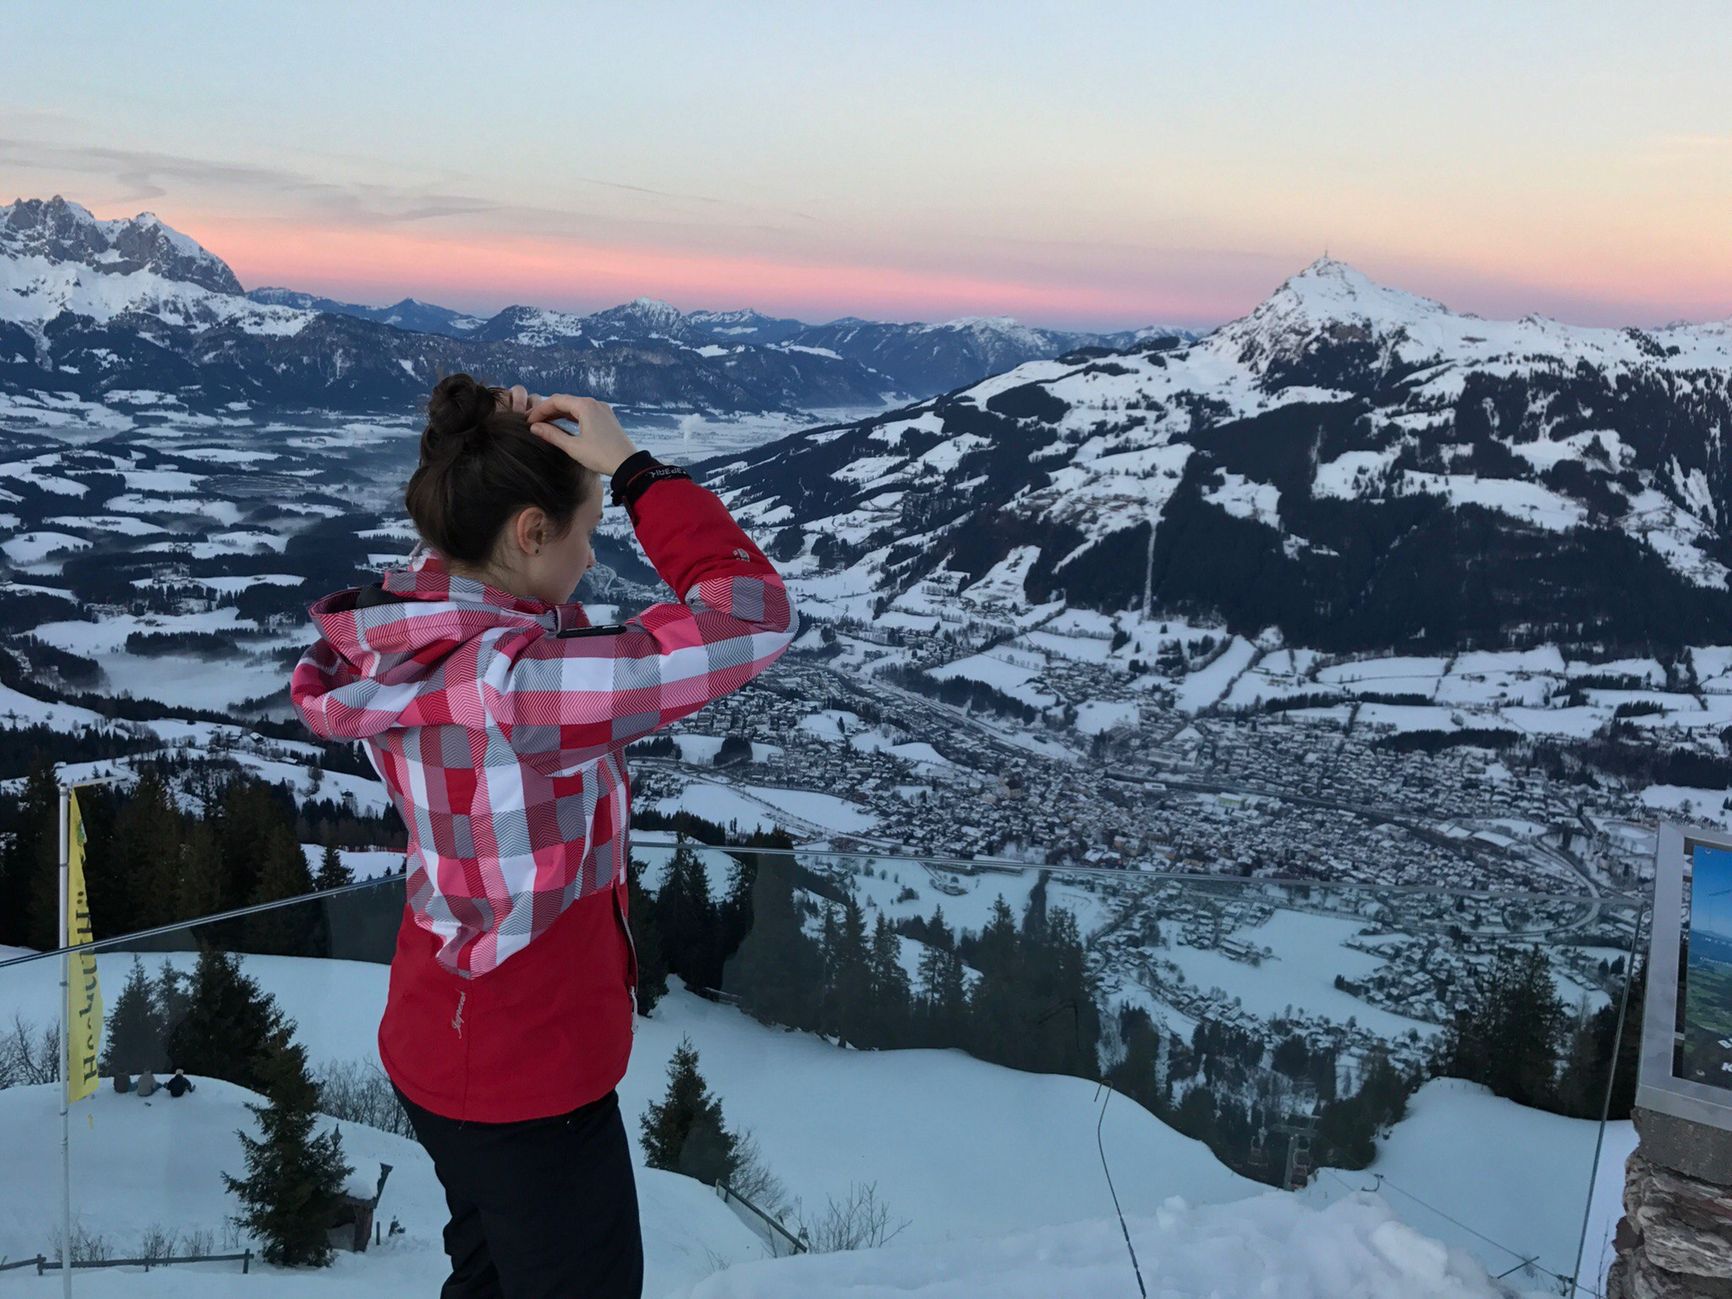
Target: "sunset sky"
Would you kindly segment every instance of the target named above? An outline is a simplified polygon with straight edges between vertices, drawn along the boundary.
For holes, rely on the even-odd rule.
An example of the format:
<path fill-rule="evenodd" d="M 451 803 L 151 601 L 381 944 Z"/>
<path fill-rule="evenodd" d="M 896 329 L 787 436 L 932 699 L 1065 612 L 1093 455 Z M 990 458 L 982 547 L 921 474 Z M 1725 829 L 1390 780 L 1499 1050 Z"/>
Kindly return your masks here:
<path fill-rule="evenodd" d="M 24 3 L 7 5 L 0 61 L 0 202 L 62 193 L 107 218 L 151 210 L 228 260 L 247 288 L 273 283 L 370 303 L 412 296 L 482 313 L 516 302 L 584 311 L 646 294 L 689 308 L 746 306 L 817 321 L 848 314 L 901 320 L 999 313 L 1054 326 L 1208 325 L 1244 312 L 1324 249 L 1377 278 L 1485 315 L 1545 314 L 1595 324 L 1732 317 L 1732 24 L 1722 3 L 1333 4 L 939 3 L 324 4 Z"/>

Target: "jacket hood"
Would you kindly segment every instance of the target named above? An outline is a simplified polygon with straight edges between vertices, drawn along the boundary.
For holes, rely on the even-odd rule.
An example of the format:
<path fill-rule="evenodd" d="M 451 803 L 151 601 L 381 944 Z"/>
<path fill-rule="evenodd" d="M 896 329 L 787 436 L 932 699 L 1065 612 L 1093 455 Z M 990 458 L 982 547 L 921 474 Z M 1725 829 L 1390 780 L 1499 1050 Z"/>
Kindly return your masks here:
<path fill-rule="evenodd" d="M 320 736 L 350 738 L 374 734 L 397 725 L 425 724 L 426 718 L 406 719 L 403 714 L 429 693 L 443 690 L 446 661 L 491 629 L 540 629 L 547 634 L 591 625 L 579 602 L 556 604 L 515 594 L 449 570 L 440 554 L 420 542 L 401 567 L 385 571 L 379 584 L 334 592 L 305 607 L 321 638 L 306 650 L 291 676 L 290 699 L 308 727 Z"/>

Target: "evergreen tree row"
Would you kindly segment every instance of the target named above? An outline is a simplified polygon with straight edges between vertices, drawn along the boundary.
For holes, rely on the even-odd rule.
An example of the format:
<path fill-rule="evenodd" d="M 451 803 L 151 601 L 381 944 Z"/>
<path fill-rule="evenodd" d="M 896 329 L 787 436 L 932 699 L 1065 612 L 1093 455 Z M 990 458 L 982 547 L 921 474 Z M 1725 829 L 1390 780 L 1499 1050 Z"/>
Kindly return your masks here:
<path fill-rule="evenodd" d="M 764 1022 L 812 1031 L 860 1048 L 961 1047 L 980 1058 L 1022 1069 L 1096 1077 L 1100 1022 L 1075 916 L 1061 909 L 1048 912 L 1039 890 L 1020 923 L 1001 897 L 980 934 L 953 931 L 939 907 L 932 917 L 894 925 L 880 912 L 869 924 L 859 901 L 835 882 L 800 866 L 788 856 L 734 851 L 726 891 L 714 889 L 704 859 L 682 839 L 653 895 L 642 887 L 634 862 L 629 909 L 639 957 L 639 1004 L 646 1013 L 664 991 L 670 973 L 695 990 L 721 994 Z M 906 964 L 904 936 L 921 942 L 913 971 Z"/>
<path fill-rule="evenodd" d="M 1604 1111 L 1615 1119 L 1627 1118 L 1633 1105 L 1646 971 L 1636 971 L 1626 999 L 1616 995 L 1600 1009 L 1572 1016 L 1561 1001 L 1546 952 L 1538 947 L 1505 947 L 1482 973 L 1467 1007 L 1457 1015 L 1443 1041 L 1436 1072 L 1481 1083 L 1498 1095 L 1522 1104 L 1575 1117 L 1598 1119 Z M 1628 1007 L 1621 1035 L 1617 1029 L 1621 1002 Z"/>
<path fill-rule="evenodd" d="M 95 938 L 104 939 L 334 887 L 352 881 L 335 850 L 337 823 L 329 820 L 326 859 L 316 879 L 301 848 L 307 818 L 285 786 L 268 784 L 250 776 L 165 759 L 142 764 L 130 790 L 101 784 L 80 789 L 77 795 L 86 832 L 85 874 Z M 54 769 L 46 754 L 38 753 L 21 796 L 0 813 L 0 943 L 43 949 L 57 946 L 59 870 L 59 804 Z M 310 914 L 291 909 L 272 920 L 262 916 L 250 922 L 245 938 L 229 932 L 221 937 L 252 951 L 312 954 L 299 944 L 310 941 Z M 172 775 L 203 813 L 181 811 L 170 786 Z"/>

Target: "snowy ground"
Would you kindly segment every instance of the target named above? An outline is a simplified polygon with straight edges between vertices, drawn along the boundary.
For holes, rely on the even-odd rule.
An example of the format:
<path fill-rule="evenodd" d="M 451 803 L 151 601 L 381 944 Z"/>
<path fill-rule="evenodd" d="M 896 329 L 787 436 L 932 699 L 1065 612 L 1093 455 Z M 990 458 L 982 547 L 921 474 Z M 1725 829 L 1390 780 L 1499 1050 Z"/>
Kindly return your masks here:
<path fill-rule="evenodd" d="M 1432 1238 L 1472 1251 L 1497 1275 L 1532 1260 L 1552 1274 L 1573 1275 L 1590 1191 L 1596 1180 L 1597 1122 L 1563 1117 L 1513 1105 L 1478 1085 L 1453 1078 L 1428 1082 L 1410 1101 L 1409 1113 L 1382 1144 L 1370 1169 L 1359 1171 L 1322 1170 L 1303 1195 L 1311 1203 L 1334 1203 L 1373 1185 L 1400 1216 Z M 1610 1261 L 1609 1241 L 1620 1210 L 1623 1163 L 1634 1146 L 1633 1126 L 1628 1121 L 1608 1125 L 1599 1165 L 1600 1187 L 1589 1229 L 1584 1276 L 1602 1276 Z M 1544 1274 L 1523 1273 L 1537 1290 L 1546 1279 Z"/>
<path fill-rule="evenodd" d="M 734 1220 L 715 1200 L 687 1203 L 677 1183 L 663 1195 L 646 1176 L 646 1227 L 663 1295 L 728 1296 L 891 1293 L 900 1284 L 913 1294 L 1126 1294 L 1120 1259 L 1105 1243 L 1119 1238 L 1095 1140 L 1098 1122 L 1122 1207 L 1147 1245 L 1143 1264 L 1175 1295 L 1491 1295 L 1469 1270 L 1453 1272 L 1387 1215 L 1470 1254 L 1497 1273 L 1530 1256 L 1555 1272 L 1572 1270 L 1593 1157 L 1594 1125 L 1523 1110 L 1464 1083 L 1433 1083 L 1421 1092 L 1368 1173 L 1322 1173 L 1305 1197 L 1320 1208 L 1382 1178 L 1382 1207 L 1337 1206 L 1319 1219 L 1289 1200 L 1249 1203 L 1265 1189 L 1226 1170 L 1206 1150 L 1121 1098 L 1108 1099 L 1103 1121 L 1095 1089 L 1082 1080 L 1022 1073 L 982 1063 L 956 1051 L 864 1052 L 840 1049 L 810 1035 L 773 1029 L 676 988 L 638 1028 L 633 1060 L 620 1092 L 636 1148 L 636 1116 L 664 1090 L 666 1062 L 683 1036 L 697 1044 L 703 1071 L 733 1127 L 750 1129 L 790 1197 L 812 1207 L 871 1182 L 903 1232 L 879 1255 L 754 1269 L 707 1281 L 709 1248 L 727 1259 Z M 156 1221 L 186 1229 L 218 1226 L 222 1211 L 193 1163 L 197 1142 L 139 1132 L 137 1122 L 180 1122 L 238 1100 L 214 1083 L 170 1111 L 104 1092 L 81 1111 L 73 1133 L 81 1186 L 98 1188 L 90 1228 L 123 1239 Z M 244 965 L 295 1019 L 314 1063 L 373 1060 L 387 968 L 361 963 L 246 956 Z M 438 1273 L 439 1208 L 413 1148 L 358 1128 L 348 1138 L 355 1155 L 397 1166 L 383 1206 L 411 1228 L 387 1253 L 346 1263 L 328 1278 L 330 1295 L 377 1293 L 363 1268 L 389 1266 L 404 1292 L 429 1292 Z M 51 1232 L 58 1132 L 47 1091 L 0 1092 L 0 1149 L 43 1176 L 0 1182 L 0 1253 L 35 1253 Z M 0 971 L 0 1018 L 51 1022 L 58 990 L 56 964 L 44 960 Z M 1329 1272 L 1324 1249 L 1294 1253 L 1284 1270 L 1257 1272 L 1306 1234 L 1331 1240 L 1345 1271 Z M 105 988 L 118 989 L 132 958 L 119 952 L 99 957 Z M 211 1141 L 230 1142 L 240 1119 L 225 1112 L 209 1123 Z M 1616 1173 L 1608 1172 L 1600 1217 L 1616 1212 Z M 1627 1124 L 1608 1140 L 1608 1162 L 1628 1152 Z M 123 1178 L 110 1167 L 124 1153 L 144 1166 Z M 1047 1289 L 999 1288 L 1011 1272 Z M 177 1293 L 200 1295 L 202 1282 L 176 1276 Z M 1192 1288 L 1230 1257 L 1213 1290 Z M 86 1292 L 105 1295 L 116 1281 L 92 1279 Z M 221 1163 L 214 1146 L 198 1159 Z"/>
<path fill-rule="evenodd" d="M 1233 938 L 1272 948 L 1275 956 L 1256 965 L 1231 958 L 1219 950 L 1200 950 L 1178 944 L 1157 954 L 1180 965 L 1189 981 L 1204 990 L 1219 987 L 1250 1012 L 1261 1017 L 1280 1017 L 1291 1009 L 1344 1023 L 1348 1018 L 1389 1039 L 1414 1029 L 1429 1034 L 1435 1027 L 1379 1008 L 1333 986 L 1337 973 L 1353 980 L 1376 972 L 1384 963 L 1373 955 L 1344 946 L 1343 941 L 1364 927 L 1361 922 L 1291 910 L 1279 910 L 1263 925 L 1234 931 Z"/>
<path fill-rule="evenodd" d="M 223 1226 L 234 1205 L 217 1174 L 245 1172 L 236 1130 L 258 1131 L 245 1105 L 254 1095 L 220 1080 L 205 1080 L 179 1101 L 160 1093 L 147 1101 L 103 1089 L 79 1107 L 73 1134 L 75 1221 L 83 1230 L 105 1237 L 115 1257 L 134 1256 L 144 1233 L 155 1226 L 183 1233 L 209 1231 L 217 1253 L 239 1252 Z M 239 1263 L 208 1263 L 155 1271 L 79 1271 L 74 1292 L 84 1295 L 248 1296 L 263 1299 L 355 1299 L 436 1294 L 448 1271 L 440 1243 L 446 1205 L 430 1161 L 417 1143 L 354 1124 L 340 1125 L 353 1190 L 370 1193 L 382 1162 L 393 1166 L 379 1208 L 384 1223 L 396 1217 L 407 1231 L 363 1255 L 342 1255 L 329 1273 L 287 1273 L 258 1264 L 243 1281 Z M 741 1261 L 762 1256 L 760 1241 L 709 1189 L 686 1177 L 639 1168 L 638 1185 L 646 1245 L 647 1295 L 676 1293 L 715 1270 L 716 1260 Z M 51 1085 L 0 1090 L 0 1143 L 8 1170 L 30 1170 L 0 1178 L 0 1253 L 18 1258 L 51 1251 L 60 1220 L 58 1090 Z M 24 1269 L 0 1274 L 6 1294 L 59 1295 L 61 1278 Z"/>
<path fill-rule="evenodd" d="M 667 816 L 683 810 L 725 826 L 736 821 L 743 833 L 757 827 L 768 829 L 780 825 L 804 832 L 856 833 L 871 830 L 877 823 L 877 816 L 857 804 L 833 795 L 813 791 L 742 784 L 738 785 L 692 776 L 680 794 L 658 800 L 655 809 Z"/>
<path fill-rule="evenodd" d="M 804 1299 L 821 1294 L 866 1299 L 1112 1299 L 1136 1294 L 1138 1272 L 1150 1295 L 1169 1299 L 1490 1299 L 1503 1293 L 1473 1258 L 1423 1237 L 1375 1202 L 1342 1203 L 1314 1213 L 1278 1192 L 1235 1205 L 1191 1208 L 1178 1199 L 1151 1215 L 1126 1217 L 1137 1272 L 1118 1221 L 1109 1219 L 1036 1229 L 1010 1238 L 973 1240 L 946 1245 L 822 1255 L 739 1265 L 679 1293 L 679 1299 Z"/>

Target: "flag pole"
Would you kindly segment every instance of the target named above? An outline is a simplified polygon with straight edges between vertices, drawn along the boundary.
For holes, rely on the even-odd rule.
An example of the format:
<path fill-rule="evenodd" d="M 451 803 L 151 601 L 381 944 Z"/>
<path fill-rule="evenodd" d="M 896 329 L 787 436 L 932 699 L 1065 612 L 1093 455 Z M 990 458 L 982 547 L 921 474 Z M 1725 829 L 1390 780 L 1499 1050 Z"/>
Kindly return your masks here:
<path fill-rule="evenodd" d="M 71 1082 L 71 1015 L 70 950 L 62 955 L 61 1053 L 60 1066 L 61 1083 L 60 1112 L 62 1123 L 62 1224 L 61 1265 L 64 1298 L 72 1299 L 71 1238 L 71 1174 L 69 1101 Z M 70 933 L 69 850 L 69 790 L 62 784 L 58 792 L 59 822 L 59 927 L 56 943 L 63 948 L 68 947 Z"/>

